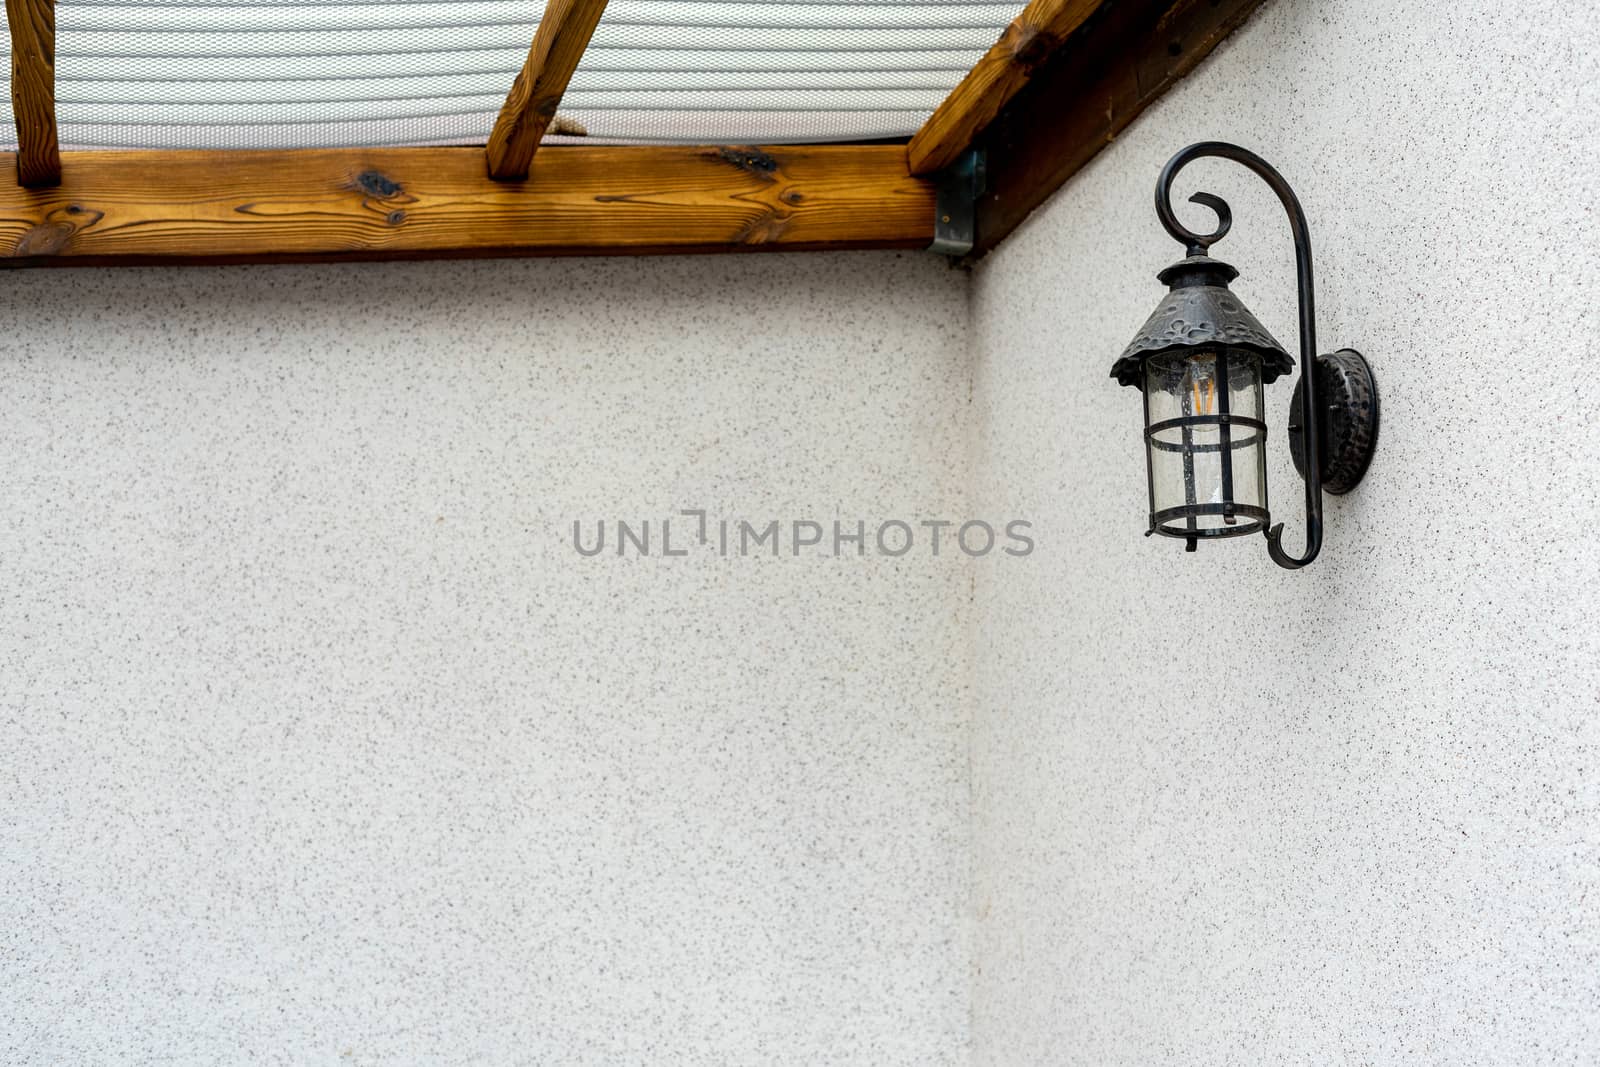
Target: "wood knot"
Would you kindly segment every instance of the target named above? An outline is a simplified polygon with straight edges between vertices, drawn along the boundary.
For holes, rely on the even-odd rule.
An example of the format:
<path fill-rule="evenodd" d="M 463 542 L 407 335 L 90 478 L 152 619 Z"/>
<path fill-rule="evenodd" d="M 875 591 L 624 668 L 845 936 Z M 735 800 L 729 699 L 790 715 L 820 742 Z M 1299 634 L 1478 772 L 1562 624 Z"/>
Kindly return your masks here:
<path fill-rule="evenodd" d="M 1061 40 L 1056 36 L 1046 32 L 1038 27 L 1019 20 L 1007 28 L 1002 40 L 1015 62 L 1024 68 L 1030 70 L 1040 65 L 1060 46 Z"/>
<path fill-rule="evenodd" d="M 20 256 L 54 255 L 59 253 L 66 247 L 76 230 L 72 224 L 63 222 L 43 222 L 35 225 L 20 235 L 13 250 L 13 255 Z"/>
<path fill-rule="evenodd" d="M 740 227 L 732 237 L 732 243 L 740 245 L 762 245 L 778 241 L 790 226 L 790 219 L 770 209 Z"/>
<path fill-rule="evenodd" d="M 371 169 L 356 174 L 352 180 L 352 188 L 362 195 L 362 209 L 382 213 L 386 225 L 396 226 L 405 221 L 407 215 L 402 206 L 417 203 L 417 197 L 407 193 L 402 185 L 379 170 Z M 246 213 L 254 213 L 257 205 L 249 204 L 236 209 Z"/>
<path fill-rule="evenodd" d="M 17 257 L 55 255 L 64 251 L 78 232 L 94 225 L 104 217 L 104 213 L 74 203 L 53 210 L 43 220 L 22 233 L 13 248 L 12 255 Z"/>
<path fill-rule="evenodd" d="M 377 170 L 366 170 L 357 175 L 355 181 L 359 189 L 370 196 L 381 199 L 392 198 L 403 191 L 402 186 Z"/>
<path fill-rule="evenodd" d="M 721 161 L 734 166 L 744 172 L 768 181 L 776 180 L 779 164 L 776 158 L 756 148 L 747 146 L 722 146 L 716 149 L 716 155 Z"/>

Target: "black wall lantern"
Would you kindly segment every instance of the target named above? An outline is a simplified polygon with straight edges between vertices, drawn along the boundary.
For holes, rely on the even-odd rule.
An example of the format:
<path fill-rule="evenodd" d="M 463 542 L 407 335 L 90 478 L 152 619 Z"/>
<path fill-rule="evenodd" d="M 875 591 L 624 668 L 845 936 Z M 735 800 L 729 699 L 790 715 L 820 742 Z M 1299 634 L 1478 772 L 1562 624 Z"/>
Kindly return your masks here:
<path fill-rule="evenodd" d="M 1156 185 L 1156 211 L 1168 233 L 1187 247 L 1187 257 L 1157 275 L 1171 290 L 1110 371 L 1121 385 L 1139 387 L 1143 393 L 1151 533 L 1185 539 L 1191 552 L 1200 540 L 1265 532 L 1271 558 L 1284 568 L 1297 569 L 1315 560 L 1322 541 L 1322 492 L 1345 494 L 1360 481 L 1370 461 L 1378 430 L 1378 396 L 1370 369 L 1361 354 L 1349 348 L 1316 356 L 1311 248 L 1304 214 L 1292 190 L 1274 168 L 1246 149 L 1223 142 L 1202 142 L 1180 150 L 1164 167 Z M 1182 167 L 1203 156 L 1230 159 L 1257 173 L 1280 198 L 1289 216 L 1295 245 L 1298 277 L 1301 374 L 1292 399 L 1288 430 L 1292 457 L 1306 484 L 1307 545 L 1302 557 L 1289 556 L 1281 546 L 1282 524 L 1271 526 L 1267 489 L 1263 387 L 1293 369 L 1293 359 L 1227 287 L 1239 272 L 1208 255 L 1210 246 L 1229 232 L 1232 214 L 1224 199 L 1200 192 L 1189 199 L 1212 209 L 1219 219 L 1216 231 L 1198 235 L 1180 224 L 1171 205 L 1171 186 Z"/>

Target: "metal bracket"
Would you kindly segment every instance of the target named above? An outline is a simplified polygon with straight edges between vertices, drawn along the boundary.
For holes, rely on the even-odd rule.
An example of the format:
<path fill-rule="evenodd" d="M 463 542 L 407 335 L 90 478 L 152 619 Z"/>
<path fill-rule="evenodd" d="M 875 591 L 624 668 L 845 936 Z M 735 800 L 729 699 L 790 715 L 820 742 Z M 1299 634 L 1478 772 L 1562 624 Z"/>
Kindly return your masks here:
<path fill-rule="evenodd" d="M 927 249 L 932 252 L 954 257 L 964 256 L 972 250 L 975 240 L 975 208 L 977 199 L 986 189 L 986 155 L 981 149 L 969 149 L 954 163 L 937 175 L 934 239 Z"/>
<path fill-rule="evenodd" d="M 1348 493 L 1360 482 L 1369 465 L 1378 438 L 1379 406 L 1374 374 L 1364 357 L 1354 349 L 1342 349 L 1318 355 L 1316 363 L 1316 386 L 1319 411 L 1319 462 L 1323 492 L 1338 495 Z M 1303 377 L 1295 385 L 1288 420 L 1289 445 L 1294 465 L 1304 478 L 1306 470 Z"/>

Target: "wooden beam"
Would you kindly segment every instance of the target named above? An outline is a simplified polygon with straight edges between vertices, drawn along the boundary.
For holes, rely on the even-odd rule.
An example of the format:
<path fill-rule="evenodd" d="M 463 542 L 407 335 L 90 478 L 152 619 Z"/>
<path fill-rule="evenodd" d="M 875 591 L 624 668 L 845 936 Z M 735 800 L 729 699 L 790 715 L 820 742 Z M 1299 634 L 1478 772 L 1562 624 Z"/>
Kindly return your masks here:
<path fill-rule="evenodd" d="M 528 177 L 531 161 L 557 110 L 559 103 L 605 8 L 606 0 L 548 0 L 527 58 L 496 121 L 486 147 L 489 175 L 498 180 L 522 180 Z"/>
<path fill-rule="evenodd" d="M 532 183 L 500 183 L 485 176 L 481 148 L 409 148 L 278 151 L 93 151 L 64 153 L 60 186 L 39 192 L 0 184 L 0 265 L 184 263 L 405 258 L 534 254 L 582 254 L 925 247 L 932 238 L 934 198 L 932 183 L 906 175 L 903 145 L 872 146 L 552 147 L 539 154 Z"/>
<path fill-rule="evenodd" d="M 929 174 L 946 168 L 965 152 L 1007 104 L 1029 81 L 1034 73 L 1099 6 L 1103 0 L 1032 0 L 916 133 L 906 151 L 911 174 Z"/>
<path fill-rule="evenodd" d="M 1263 0 L 1119 0 L 1110 4 L 1054 53 L 978 142 L 987 152 L 987 191 L 977 204 L 975 258 L 994 247 L 1015 229 L 1043 201 L 1131 123 L 1140 112 L 1198 64 L 1257 8 Z M 1197 128 L 1192 139 L 1199 140 L 1217 131 Z M 1148 176 L 1153 190 L 1156 175 Z"/>
<path fill-rule="evenodd" d="M 5 5 L 11 44 L 11 93 L 15 126 L 18 140 L 17 173 L 19 183 L 30 188 L 53 185 L 59 180 L 61 167 L 55 111 L 54 67 L 55 59 L 55 16 L 53 0 L 6 0 Z"/>

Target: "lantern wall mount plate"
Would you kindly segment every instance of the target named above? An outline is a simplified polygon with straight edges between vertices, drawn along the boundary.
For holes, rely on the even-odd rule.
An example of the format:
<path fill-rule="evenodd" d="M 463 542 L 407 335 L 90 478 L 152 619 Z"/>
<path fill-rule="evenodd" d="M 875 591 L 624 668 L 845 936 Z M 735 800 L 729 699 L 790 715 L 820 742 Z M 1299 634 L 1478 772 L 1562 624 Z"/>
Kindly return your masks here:
<path fill-rule="evenodd" d="M 1201 540 L 1264 532 L 1272 560 L 1294 570 L 1315 560 L 1323 542 L 1322 493 L 1344 494 L 1361 482 L 1376 444 L 1379 412 L 1376 384 L 1366 359 L 1352 348 L 1317 355 L 1311 249 L 1305 216 L 1291 188 L 1276 170 L 1251 151 L 1225 142 L 1199 142 L 1176 153 L 1161 171 L 1155 194 L 1156 211 L 1167 232 L 1186 247 L 1187 257 L 1157 275 L 1171 290 L 1112 368 L 1111 377 L 1143 392 L 1150 515 L 1148 533 L 1182 538 L 1193 552 Z M 1263 386 L 1292 371 L 1294 361 L 1228 287 L 1239 272 L 1209 255 L 1210 246 L 1229 233 L 1232 210 L 1222 198 L 1200 191 L 1189 199 L 1216 212 L 1218 228 L 1204 235 L 1191 231 L 1176 219 L 1170 189 L 1180 169 L 1204 156 L 1230 159 L 1252 170 L 1274 190 L 1289 216 L 1296 253 L 1302 369 L 1292 398 L 1288 428 L 1292 458 L 1305 483 L 1306 548 L 1299 557 L 1286 552 L 1281 544 L 1283 525 L 1271 523 L 1267 491 Z"/>

